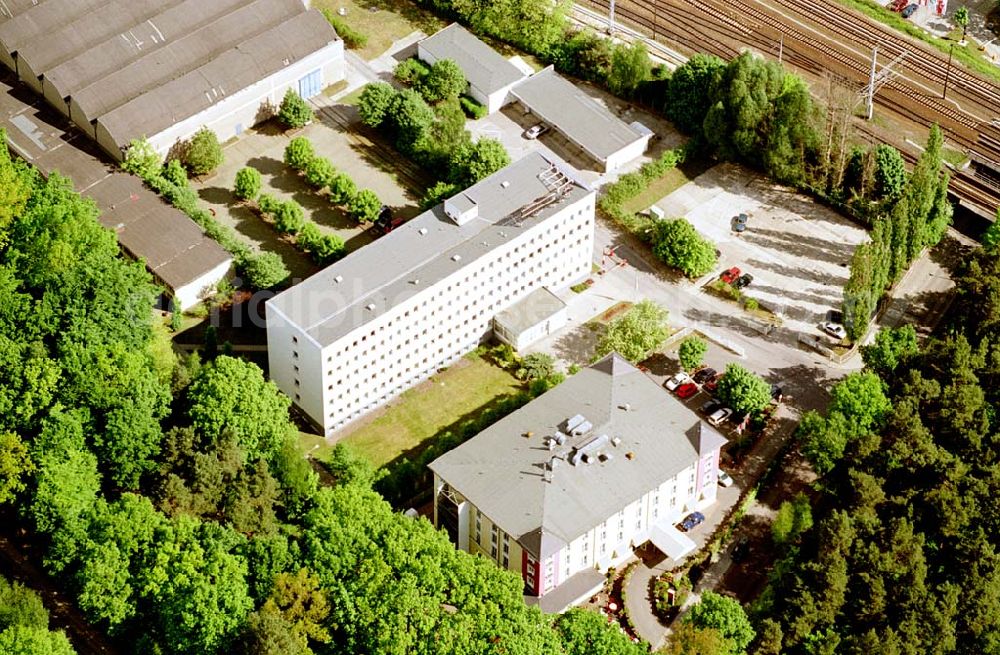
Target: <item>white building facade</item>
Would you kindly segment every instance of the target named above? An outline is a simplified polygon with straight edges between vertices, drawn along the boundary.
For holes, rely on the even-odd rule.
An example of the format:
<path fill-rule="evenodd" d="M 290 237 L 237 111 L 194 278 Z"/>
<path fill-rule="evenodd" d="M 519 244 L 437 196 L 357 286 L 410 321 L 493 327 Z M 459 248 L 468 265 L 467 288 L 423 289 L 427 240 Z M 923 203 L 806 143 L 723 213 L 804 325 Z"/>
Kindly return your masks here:
<path fill-rule="evenodd" d="M 565 288 L 589 273 L 592 261 L 595 193 L 575 182 L 541 155 L 532 155 L 489 177 L 435 209 L 420 216 L 268 302 L 267 318 L 270 377 L 327 434 L 367 413 L 469 352 L 491 335 L 493 317 L 540 287 Z M 549 194 L 548 204 L 518 222 L 509 220 L 512 213 L 521 212 Z M 549 173 L 548 186 L 538 178 Z M 558 179 L 558 192 L 548 189 Z"/>

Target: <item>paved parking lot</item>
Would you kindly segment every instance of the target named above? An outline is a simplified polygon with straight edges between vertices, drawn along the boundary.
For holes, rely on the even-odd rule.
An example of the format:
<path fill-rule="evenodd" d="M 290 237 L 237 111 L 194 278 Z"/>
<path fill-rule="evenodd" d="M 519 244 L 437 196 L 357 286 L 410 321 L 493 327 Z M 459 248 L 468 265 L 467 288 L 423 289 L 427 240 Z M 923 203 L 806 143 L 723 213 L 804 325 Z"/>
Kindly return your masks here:
<path fill-rule="evenodd" d="M 744 292 L 782 317 L 788 329 L 813 332 L 828 310 L 840 308 L 843 287 L 849 276 L 849 262 L 856 247 L 869 238 L 862 227 L 804 196 L 773 185 L 747 169 L 733 164 L 723 164 L 713 168 L 657 203 L 667 217 L 685 217 L 703 235 L 715 243 L 721 253 L 719 269 L 702 281 L 706 282 L 723 270 L 736 266 L 754 276 L 754 281 Z M 732 230 L 731 218 L 740 213 L 749 214 L 748 230 L 740 235 Z"/>

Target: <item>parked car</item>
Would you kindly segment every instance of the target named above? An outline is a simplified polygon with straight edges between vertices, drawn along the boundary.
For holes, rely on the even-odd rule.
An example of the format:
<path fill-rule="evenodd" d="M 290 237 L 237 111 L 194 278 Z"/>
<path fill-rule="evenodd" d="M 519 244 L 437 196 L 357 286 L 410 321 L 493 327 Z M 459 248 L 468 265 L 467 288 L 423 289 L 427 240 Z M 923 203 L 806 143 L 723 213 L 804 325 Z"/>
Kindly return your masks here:
<path fill-rule="evenodd" d="M 730 555 L 732 561 L 737 562 L 744 560 L 750 551 L 750 545 L 748 540 L 744 537 L 739 539 L 734 546 Z"/>
<path fill-rule="evenodd" d="M 691 382 L 689 382 L 678 386 L 674 393 L 681 399 L 686 399 L 695 395 L 698 391 L 697 385 Z"/>
<path fill-rule="evenodd" d="M 729 408 L 724 407 L 717 410 L 709 416 L 708 421 L 711 425 L 718 427 L 733 414 L 733 410 Z"/>
<path fill-rule="evenodd" d="M 700 406 L 699 411 L 706 416 L 710 416 L 723 406 L 722 405 L 721 402 L 715 399 L 710 399 L 704 403 Z"/>
<path fill-rule="evenodd" d="M 693 381 L 699 384 L 703 384 L 717 375 L 717 370 L 710 367 L 705 367 L 695 372 L 693 376 Z"/>
<path fill-rule="evenodd" d="M 715 391 L 720 380 L 723 374 L 717 374 L 704 383 L 703 386 L 707 391 L 711 392 Z"/>
<path fill-rule="evenodd" d="M 901 15 L 904 18 L 908 18 L 916 12 L 918 8 L 918 4 L 909 4 L 902 10 Z"/>
<path fill-rule="evenodd" d="M 750 285 L 754 279 L 752 275 L 748 273 L 744 273 L 733 283 L 733 287 L 737 289 L 741 289 L 746 287 Z"/>
<path fill-rule="evenodd" d="M 531 140 L 537 139 L 540 136 L 549 130 L 549 127 L 540 123 L 535 125 L 528 128 L 524 133 L 524 138 Z"/>
<path fill-rule="evenodd" d="M 720 276 L 720 279 L 727 284 L 733 284 L 739 277 L 741 273 L 740 269 L 734 266 L 727 270 L 722 272 Z"/>
<path fill-rule="evenodd" d="M 742 213 L 733 217 L 731 224 L 733 231 L 740 233 L 744 232 L 747 229 L 748 215 L 744 213 Z"/>
<path fill-rule="evenodd" d="M 845 329 L 841 324 L 826 321 L 820 324 L 821 329 L 828 334 L 842 340 L 847 338 L 847 334 Z"/>
<path fill-rule="evenodd" d="M 702 523 L 705 519 L 704 515 L 700 512 L 693 512 L 685 517 L 677 526 L 680 530 L 686 532 L 693 529 Z"/>
<path fill-rule="evenodd" d="M 667 379 L 662 385 L 669 391 L 673 391 L 683 384 L 691 382 L 691 378 L 687 373 L 682 371 Z"/>
<path fill-rule="evenodd" d="M 720 486 L 728 488 L 734 484 L 734 480 L 729 474 L 724 471 L 720 470 L 717 477 L 718 483 Z"/>
<path fill-rule="evenodd" d="M 405 219 L 400 216 L 394 216 L 391 208 L 386 205 L 382 205 L 380 209 L 379 215 L 374 224 L 377 230 L 385 234 L 387 234 L 404 223 Z"/>
<path fill-rule="evenodd" d="M 771 396 L 772 402 L 779 403 L 783 400 L 783 391 L 782 387 L 776 384 L 771 384 Z"/>

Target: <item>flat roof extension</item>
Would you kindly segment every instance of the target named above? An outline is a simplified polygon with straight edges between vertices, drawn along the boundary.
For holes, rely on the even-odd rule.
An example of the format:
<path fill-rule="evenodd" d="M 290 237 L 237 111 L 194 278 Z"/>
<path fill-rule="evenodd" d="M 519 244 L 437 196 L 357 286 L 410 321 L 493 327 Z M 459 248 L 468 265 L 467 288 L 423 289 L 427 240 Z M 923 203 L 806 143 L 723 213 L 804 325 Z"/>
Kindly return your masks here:
<path fill-rule="evenodd" d="M 434 34 L 419 42 L 419 49 L 426 50 L 437 60 L 450 59 L 460 67 L 469 83 L 486 94 L 494 93 L 522 79 L 525 75 L 513 64 L 457 23 L 453 23 Z"/>

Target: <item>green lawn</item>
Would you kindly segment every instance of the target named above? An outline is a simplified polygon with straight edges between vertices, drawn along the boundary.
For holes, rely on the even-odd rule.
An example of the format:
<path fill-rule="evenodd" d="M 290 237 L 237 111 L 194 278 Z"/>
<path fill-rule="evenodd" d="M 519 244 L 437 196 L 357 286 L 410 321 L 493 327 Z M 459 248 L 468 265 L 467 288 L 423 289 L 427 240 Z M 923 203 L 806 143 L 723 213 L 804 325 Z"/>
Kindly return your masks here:
<path fill-rule="evenodd" d="M 346 11 L 342 18 L 349 26 L 367 36 L 368 40 L 366 46 L 354 52 L 367 61 L 382 54 L 395 42 L 417 30 L 430 34 L 445 26 L 445 22 L 408 0 L 313 0 L 312 7 L 319 9 L 330 9 L 335 12 L 344 7 Z"/>
<path fill-rule="evenodd" d="M 637 213 L 645 210 L 658 201 L 687 183 L 693 180 L 711 167 L 711 163 L 705 158 L 692 158 L 691 160 L 667 171 L 659 178 L 651 182 L 644 191 L 623 203 L 623 207 L 627 212 Z"/>
<path fill-rule="evenodd" d="M 513 375 L 480 358 L 467 357 L 462 359 L 443 373 L 405 392 L 395 400 L 376 418 L 362 425 L 342 439 L 378 467 L 388 463 L 403 453 L 419 447 L 447 427 L 470 417 L 500 397 L 517 393 L 522 390 L 522 385 Z M 306 450 L 321 442 L 321 438 L 304 435 L 303 444 Z M 314 456 L 321 458 L 330 450 L 328 446 L 313 452 Z"/>

